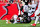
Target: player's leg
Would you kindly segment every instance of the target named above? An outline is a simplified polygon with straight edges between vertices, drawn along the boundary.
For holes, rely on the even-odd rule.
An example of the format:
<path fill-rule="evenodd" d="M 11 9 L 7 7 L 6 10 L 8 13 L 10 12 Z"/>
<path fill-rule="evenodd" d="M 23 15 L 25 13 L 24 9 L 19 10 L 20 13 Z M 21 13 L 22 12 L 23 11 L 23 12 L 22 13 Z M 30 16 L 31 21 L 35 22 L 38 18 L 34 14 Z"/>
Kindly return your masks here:
<path fill-rule="evenodd" d="M 14 18 L 14 23 L 13 24 L 17 23 L 17 17 L 19 16 L 15 15 L 13 16 Z"/>
<path fill-rule="evenodd" d="M 40 23 L 40 17 L 39 15 L 38 23 Z"/>
<path fill-rule="evenodd" d="M 39 5 L 37 11 L 36 11 L 35 16 L 37 16 L 40 13 L 40 4 Z M 37 17 L 35 23 L 36 24 L 36 21 L 38 21 L 39 17 L 38 18 Z M 39 2 L 40 3 L 40 2 Z"/>
<path fill-rule="evenodd" d="M 39 18 L 39 16 L 37 16 L 39 13 L 39 8 L 38 8 L 35 13 L 36 19 L 34 24 L 32 24 L 32 26 L 36 26 L 37 22 Z"/>
<path fill-rule="evenodd" d="M 39 22 L 37 23 L 40 23 L 40 8 L 39 11 L 39 16 L 38 14 L 39 18 L 38 20 Z"/>
<path fill-rule="evenodd" d="M 39 13 L 39 9 L 38 9 L 35 14 L 36 18 L 35 23 L 36 24 L 39 18 L 39 16 L 37 16 Z"/>

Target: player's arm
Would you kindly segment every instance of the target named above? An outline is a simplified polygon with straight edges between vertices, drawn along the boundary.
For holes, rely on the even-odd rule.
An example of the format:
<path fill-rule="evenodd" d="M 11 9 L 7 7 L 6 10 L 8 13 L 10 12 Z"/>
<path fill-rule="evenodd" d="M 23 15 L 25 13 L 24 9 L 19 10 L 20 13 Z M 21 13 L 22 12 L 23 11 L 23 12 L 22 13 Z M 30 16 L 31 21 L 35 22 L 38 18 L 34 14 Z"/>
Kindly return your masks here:
<path fill-rule="evenodd" d="M 25 5 L 24 1 L 21 0 L 21 2 L 22 6 L 20 10 L 22 11 L 23 9 L 24 4 Z"/>

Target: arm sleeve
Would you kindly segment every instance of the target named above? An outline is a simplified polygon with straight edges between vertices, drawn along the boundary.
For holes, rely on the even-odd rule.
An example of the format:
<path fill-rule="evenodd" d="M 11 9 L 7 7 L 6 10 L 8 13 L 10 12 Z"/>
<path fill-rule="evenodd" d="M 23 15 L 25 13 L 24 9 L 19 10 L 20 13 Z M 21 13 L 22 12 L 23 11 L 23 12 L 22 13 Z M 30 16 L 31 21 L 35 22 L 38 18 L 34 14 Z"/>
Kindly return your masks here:
<path fill-rule="evenodd" d="M 23 9 L 23 5 L 20 10 L 22 11 Z"/>

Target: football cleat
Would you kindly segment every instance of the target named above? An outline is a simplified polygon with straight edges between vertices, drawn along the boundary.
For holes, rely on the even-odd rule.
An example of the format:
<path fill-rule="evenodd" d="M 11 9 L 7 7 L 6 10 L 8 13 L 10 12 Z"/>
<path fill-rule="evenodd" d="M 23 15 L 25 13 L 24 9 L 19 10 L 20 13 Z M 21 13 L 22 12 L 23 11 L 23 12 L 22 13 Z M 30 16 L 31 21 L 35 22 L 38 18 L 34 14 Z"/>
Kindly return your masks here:
<path fill-rule="evenodd" d="M 34 24 L 30 24 L 33 26 L 36 26 L 35 22 Z"/>

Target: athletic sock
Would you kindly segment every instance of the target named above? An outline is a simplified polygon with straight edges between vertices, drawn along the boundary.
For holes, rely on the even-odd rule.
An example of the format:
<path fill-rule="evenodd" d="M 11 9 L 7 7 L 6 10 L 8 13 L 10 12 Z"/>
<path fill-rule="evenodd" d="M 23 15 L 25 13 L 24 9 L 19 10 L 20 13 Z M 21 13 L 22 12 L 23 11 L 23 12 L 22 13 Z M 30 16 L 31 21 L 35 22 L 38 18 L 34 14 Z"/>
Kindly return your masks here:
<path fill-rule="evenodd" d="M 35 24 L 36 24 L 39 18 L 40 17 L 36 16 Z"/>

